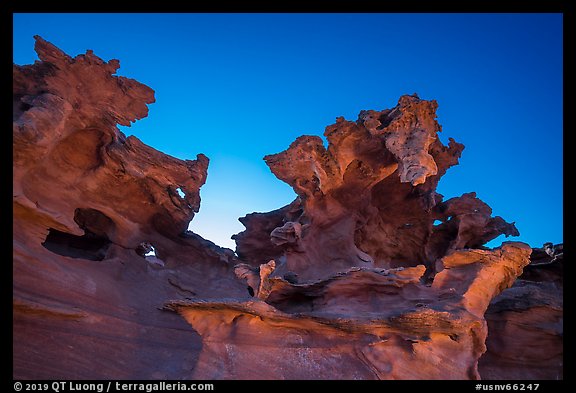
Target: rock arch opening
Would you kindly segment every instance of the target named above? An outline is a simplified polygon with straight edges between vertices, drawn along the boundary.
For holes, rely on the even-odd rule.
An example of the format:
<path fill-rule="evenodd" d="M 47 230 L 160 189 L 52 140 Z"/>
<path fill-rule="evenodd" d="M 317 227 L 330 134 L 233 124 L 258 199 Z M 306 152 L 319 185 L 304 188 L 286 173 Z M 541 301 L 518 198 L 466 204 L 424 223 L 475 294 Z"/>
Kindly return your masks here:
<path fill-rule="evenodd" d="M 74 220 L 80 228 L 84 230 L 84 235 L 79 236 L 51 228 L 42 246 L 54 253 L 67 257 L 97 261 L 104 260 L 111 243 L 109 236 L 113 234 L 115 226 L 113 221 L 103 213 L 95 209 L 90 209 L 76 208 L 74 216 Z"/>

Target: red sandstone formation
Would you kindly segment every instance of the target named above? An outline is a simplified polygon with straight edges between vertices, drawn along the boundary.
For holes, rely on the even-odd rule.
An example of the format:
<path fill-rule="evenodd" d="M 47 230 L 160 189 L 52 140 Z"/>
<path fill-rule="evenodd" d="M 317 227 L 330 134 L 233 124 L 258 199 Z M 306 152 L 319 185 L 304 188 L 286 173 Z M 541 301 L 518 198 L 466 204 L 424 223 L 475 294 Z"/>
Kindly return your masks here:
<path fill-rule="evenodd" d="M 499 217 L 491 218 L 491 209 L 472 193 L 442 202 L 442 196 L 435 191 L 439 178 L 451 166 L 456 164 L 464 146 L 451 139 L 447 147 L 435 136 L 441 128 L 435 119 L 436 102 L 421 100 L 414 96 L 402 96 L 396 108 L 379 112 L 363 111 L 355 123 L 340 118 L 324 132 L 329 144 L 327 150 L 319 137 L 304 136 L 299 138 L 284 152 L 264 158 L 275 175 L 292 186 L 299 197 L 288 206 L 267 214 L 257 213 L 241 218 L 248 230 L 235 236 L 239 257 L 256 266 L 272 258 L 280 258 L 283 262 L 282 272 L 291 271 L 306 279 L 341 271 L 352 266 L 396 267 L 423 264 L 431 268 L 435 261 L 453 250 L 478 247 L 501 234 L 518 235 L 516 228 Z M 434 226 L 434 220 L 442 221 L 441 225 Z"/>
<path fill-rule="evenodd" d="M 234 252 L 219 248 L 195 235 L 185 233 L 188 224 L 199 207 L 199 189 L 206 180 L 208 159 L 201 154 L 193 161 L 175 159 L 145 145 L 135 137 L 124 137 L 115 124 L 127 125 L 147 114 L 147 105 L 155 100 L 153 90 L 133 80 L 115 75 L 119 61 L 105 62 L 90 52 L 72 58 L 37 36 L 36 48 L 40 61 L 28 66 L 14 66 L 13 155 L 13 224 L 14 378 L 52 379 L 135 378 L 179 379 L 192 374 L 201 344 L 199 338 L 178 315 L 160 310 L 166 300 L 216 296 L 245 296 L 245 287 L 234 277 Z M 156 255 L 146 256 L 146 242 L 154 248 Z M 185 194 L 180 198 L 178 188 Z"/>
<path fill-rule="evenodd" d="M 193 377 L 200 379 L 224 378 L 245 379 L 273 378 L 279 379 L 479 379 L 477 361 L 485 350 L 486 324 L 483 315 L 489 302 L 502 286 L 509 286 L 520 272 L 531 251 L 529 247 L 521 243 L 510 243 L 495 251 L 462 251 L 443 258 L 443 272 L 437 274 L 432 286 L 421 284 L 425 266 L 389 269 L 354 267 L 330 277 L 295 285 L 280 277 L 271 278 L 269 273 L 261 277 L 255 299 L 247 301 L 225 299 L 169 302 L 168 307 L 179 312 L 205 340 Z M 274 264 L 262 265 L 270 270 Z"/>
<path fill-rule="evenodd" d="M 255 300 L 241 301 L 234 299 L 179 301 L 170 302 L 167 307 L 181 313 L 204 338 L 204 347 L 194 374 L 194 378 L 258 378 L 267 364 L 277 365 L 265 375 L 272 378 L 329 378 L 428 379 L 478 379 L 477 361 L 485 350 L 486 324 L 483 315 L 491 299 L 511 284 L 529 261 L 530 247 L 521 243 L 509 243 L 496 250 L 474 249 L 501 234 L 518 235 L 516 228 L 499 217 L 491 217 L 491 209 L 471 193 L 444 202 L 435 189 L 440 176 L 457 161 L 464 146 L 452 141 L 445 147 L 436 136 L 440 128 L 435 119 L 436 102 L 404 95 L 392 110 L 362 112 L 356 122 L 340 119 L 326 130 L 327 150 L 319 137 L 302 136 L 285 151 L 265 158 L 273 173 L 292 186 L 299 197 L 288 206 L 267 214 L 252 214 L 242 219 L 248 230 L 235 236 L 239 256 L 245 261 L 236 268 L 237 277 L 245 280 Z"/>
<path fill-rule="evenodd" d="M 480 359 L 479 369 L 483 379 L 548 380 L 563 379 L 563 244 L 546 243 L 543 248 L 534 248 L 531 257 L 531 263 L 525 267 L 524 272 L 511 288 L 505 290 L 493 300 L 486 313 L 489 330 L 486 354 Z"/>
<path fill-rule="evenodd" d="M 13 67 L 14 249 L 14 377 L 20 379 L 124 378 L 151 379 L 211 378 L 218 379 L 452 379 L 561 377 L 561 297 L 540 280 L 542 271 L 528 245 L 510 241 L 493 250 L 482 246 L 499 235 L 519 235 L 516 227 L 497 216 L 473 192 L 445 201 L 435 190 L 441 176 L 456 163 L 464 147 L 451 139 L 447 147 L 440 142 L 435 103 L 414 96 L 402 96 L 394 109 L 361 112 L 357 122 L 340 119 L 326 129 L 327 149 L 319 137 L 301 136 L 284 152 L 264 157 L 273 173 L 293 187 L 298 196 L 291 204 L 270 213 L 252 213 L 240 219 L 247 229 L 236 236 L 237 255 L 185 230 L 200 205 L 199 188 L 206 182 L 208 158 L 199 154 L 196 160 L 178 160 L 153 149 L 116 129 L 147 115 L 147 104 L 154 102 L 153 90 L 133 80 L 114 75 L 119 66 L 118 60 L 103 61 L 91 52 L 73 58 L 37 36 L 38 63 Z M 551 343 L 545 372 L 538 371 L 539 352 L 520 352 L 514 336 Z M 555 269 L 545 277 L 557 286 L 562 277 Z M 536 321 L 546 328 L 532 328 Z"/>

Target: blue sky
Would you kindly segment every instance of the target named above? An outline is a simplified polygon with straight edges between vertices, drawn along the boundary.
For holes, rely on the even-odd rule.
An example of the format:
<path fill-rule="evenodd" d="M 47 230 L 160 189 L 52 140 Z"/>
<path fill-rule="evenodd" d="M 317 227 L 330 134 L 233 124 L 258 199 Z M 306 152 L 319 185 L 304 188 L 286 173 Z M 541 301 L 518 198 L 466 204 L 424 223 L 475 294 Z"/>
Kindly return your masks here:
<path fill-rule="evenodd" d="M 295 195 L 290 187 L 275 178 L 261 157 L 282 151 L 300 134 L 320 135 L 339 115 L 354 121 L 361 109 L 381 110 L 395 106 L 400 95 L 417 92 L 421 98 L 438 100 L 438 119 L 443 128 L 440 138 L 446 144 L 449 136 L 466 146 L 459 165 L 450 169 L 437 188 L 446 199 L 472 191 L 493 208 L 493 214 L 515 222 L 521 234 L 516 239 L 500 237 L 487 245 L 496 247 L 504 240 L 520 240 L 538 248 L 546 241 L 563 242 L 563 102 L 562 14 L 126 14 L 66 14 L 14 14 L 13 57 L 15 64 L 31 64 L 37 59 L 33 46 L 36 33 L 74 57 L 90 49 L 103 60 L 120 59 L 119 75 L 136 79 L 156 90 L 156 103 L 150 105 L 149 117 L 121 130 L 166 153 L 182 159 L 194 159 L 199 152 L 211 158 L 207 183 L 201 190 L 202 204 L 189 229 L 220 245 L 235 249 L 230 236 L 245 229 L 236 218 L 255 211 L 270 211 L 291 202 Z"/>

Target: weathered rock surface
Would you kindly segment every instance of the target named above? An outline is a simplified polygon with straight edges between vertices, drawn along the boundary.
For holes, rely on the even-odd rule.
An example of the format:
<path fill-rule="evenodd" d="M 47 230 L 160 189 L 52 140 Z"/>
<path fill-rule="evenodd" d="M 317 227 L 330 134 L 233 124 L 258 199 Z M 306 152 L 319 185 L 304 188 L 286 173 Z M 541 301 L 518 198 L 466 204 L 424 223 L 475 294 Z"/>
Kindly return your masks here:
<path fill-rule="evenodd" d="M 529 260 L 531 249 L 523 243 L 507 243 L 497 250 L 483 249 L 483 244 L 501 234 L 518 235 L 517 229 L 499 217 L 491 217 L 492 210 L 472 192 L 444 202 L 435 190 L 440 176 L 457 163 L 463 147 L 451 139 L 447 147 L 436 137 L 440 127 L 435 119 L 436 102 L 403 95 L 395 108 L 379 112 L 363 111 L 356 122 L 340 119 L 326 129 L 327 149 L 319 137 L 305 136 L 298 138 L 286 151 L 264 158 L 276 177 L 290 184 L 299 197 L 289 205 L 269 213 L 254 213 L 241 219 L 247 230 L 235 236 L 239 257 L 244 261 L 236 267 L 236 275 L 245 281 L 254 300 L 246 302 L 230 299 L 169 302 L 166 307 L 183 315 L 203 338 L 204 345 L 194 378 L 275 378 L 480 379 L 476 363 L 484 352 L 487 330 L 484 313 L 493 297 L 512 284 Z"/>
<path fill-rule="evenodd" d="M 13 67 L 14 110 L 13 115 L 13 276 L 14 378 L 54 379 L 133 378 L 177 379 L 191 375 L 201 346 L 200 338 L 177 315 L 160 310 L 166 300 L 214 296 L 249 296 L 233 273 L 234 257 L 232 250 L 223 250 L 185 230 L 200 204 L 199 189 L 206 179 L 208 159 L 201 154 L 193 161 L 175 159 L 145 145 L 135 137 L 124 137 L 115 124 L 127 125 L 147 115 L 147 104 L 154 101 L 154 91 L 136 81 L 113 75 L 119 65 L 116 60 L 105 62 L 90 52 L 72 58 L 38 36 L 35 48 L 41 60 L 32 65 Z M 145 256 L 146 243 L 152 246 L 156 255 Z M 185 194 L 180 198 L 178 188 Z"/>
<path fill-rule="evenodd" d="M 439 141 L 435 101 L 422 100 L 415 95 L 401 97 L 396 108 L 361 112 L 356 122 L 341 119 L 326 129 L 327 149 L 319 137 L 301 136 L 286 151 L 264 157 L 273 173 L 292 187 L 298 196 L 291 204 L 269 213 L 252 213 L 240 219 L 247 229 L 235 236 L 238 256 L 185 229 L 200 205 L 199 190 L 207 178 L 208 158 L 199 153 L 196 160 L 180 160 L 166 155 L 119 131 L 116 124 L 127 125 L 147 115 L 147 105 L 154 101 L 153 90 L 133 80 L 114 75 L 119 66 L 118 60 L 103 61 L 90 51 L 72 58 L 38 36 L 35 47 L 40 59 L 33 65 L 13 67 L 13 224 L 13 276 L 14 378 L 23 379 L 408 379 L 561 378 L 561 283 L 560 246 L 535 251 L 530 262 L 531 247 L 520 242 L 507 242 L 492 250 L 482 245 L 500 235 L 519 235 L 514 225 L 497 216 L 473 192 L 445 201 L 435 190 L 441 176 L 458 161 L 464 146 L 451 139 L 447 147 Z M 546 359 L 515 344 L 515 336 L 547 345 Z"/>
<path fill-rule="evenodd" d="M 525 267 L 524 272 L 511 288 L 505 290 L 491 302 L 486 314 L 489 330 L 487 341 L 487 353 L 480 359 L 479 369 L 483 379 L 548 380 L 563 379 L 563 245 L 546 243 L 543 248 L 534 248 L 531 257 L 531 263 Z"/>
<path fill-rule="evenodd" d="M 270 277 L 270 269 L 274 264 L 262 265 L 269 271 L 261 277 L 255 300 L 242 302 L 232 299 L 169 302 L 167 308 L 178 311 L 203 338 L 203 347 L 193 377 L 200 379 L 224 378 L 250 379 L 479 379 L 477 361 L 485 349 L 486 324 L 483 315 L 488 303 L 501 287 L 509 286 L 520 272 L 531 250 L 526 244 L 510 242 L 493 251 L 466 250 L 447 256 L 442 262 L 444 270 L 437 274 L 432 286 L 421 284 L 425 266 L 390 269 L 355 267 L 325 279 L 295 285 L 279 277 Z"/>
<path fill-rule="evenodd" d="M 435 191 L 439 179 L 449 167 L 456 164 L 464 146 L 451 139 L 447 147 L 437 137 L 440 126 L 435 119 L 436 102 L 422 100 L 415 96 L 402 96 L 395 108 L 379 112 L 363 111 L 355 123 L 339 118 L 335 124 L 327 127 L 324 134 L 329 142 L 327 150 L 319 137 L 305 136 L 298 138 L 286 151 L 264 158 L 275 175 L 292 186 L 299 197 L 288 206 L 270 213 L 254 213 L 241 219 L 247 230 L 235 236 L 239 257 L 255 266 L 275 258 L 283 263 L 278 272 L 290 271 L 305 279 L 333 274 L 353 266 L 389 268 L 422 264 L 433 270 L 435 261 L 453 250 L 478 247 L 502 234 L 518 235 L 517 229 L 499 217 L 491 217 L 492 210 L 472 193 L 442 202 L 442 196 Z"/>

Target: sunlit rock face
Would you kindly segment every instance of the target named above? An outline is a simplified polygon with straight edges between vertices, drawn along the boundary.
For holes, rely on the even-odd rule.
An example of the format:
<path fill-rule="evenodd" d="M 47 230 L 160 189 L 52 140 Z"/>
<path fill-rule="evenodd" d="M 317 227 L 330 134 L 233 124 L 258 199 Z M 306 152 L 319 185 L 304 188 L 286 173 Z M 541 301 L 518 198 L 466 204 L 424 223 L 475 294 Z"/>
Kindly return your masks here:
<path fill-rule="evenodd" d="M 443 269 L 429 286 L 423 283 L 424 265 L 392 269 L 353 267 L 326 278 L 294 284 L 279 276 L 273 277 L 273 264 L 261 265 L 269 271 L 255 280 L 259 284 L 253 300 L 245 301 L 227 299 L 217 300 L 172 301 L 166 307 L 177 311 L 202 335 L 204 345 L 193 377 L 202 378 L 345 379 L 480 379 L 476 362 L 485 350 L 486 324 L 483 315 L 490 301 L 501 289 L 511 284 L 527 262 L 531 249 L 523 243 L 506 243 L 502 248 L 491 251 L 477 250 L 458 251 L 440 260 Z M 240 265 L 237 269 L 244 271 L 247 267 Z"/>
<path fill-rule="evenodd" d="M 246 231 L 235 236 L 239 257 L 256 266 L 272 258 L 282 262 L 277 272 L 292 271 L 305 280 L 333 274 L 353 266 L 390 268 L 424 265 L 433 272 L 435 261 L 454 250 L 479 247 L 500 235 L 518 235 L 517 229 L 499 217 L 491 217 L 491 208 L 471 193 L 445 201 L 435 190 L 439 180 L 449 167 L 457 164 L 464 146 L 451 139 L 448 146 L 443 145 L 437 134 L 441 128 L 436 119 L 437 102 L 422 100 L 415 96 L 402 96 L 395 108 L 381 111 L 362 111 L 355 122 L 339 119 L 325 130 L 328 147 L 317 136 L 301 136 L 285 151 L 264 158 L 273 173 L 292 187 L 298 196 L 292 204 L 273 212 L 248 215 L 241 220 L 247 227 Z"/>
<path fill-rule="evenodd" d="M 241 219 L 247 230 L 235 236 L 238 254 L 242 261 L 236 268 L 236 275 L 246 283 L 255 299 L 247 302 L 234 299 L 181 301 L 170 302 L 167 307 L 181 313 L 203 338 L 204 345 L 194 377 L 201 378 L 479 379 L 478 360 L 485 351 L 487 328 L 484 314 L 492 298 L 511 285 L 529 262 L 530 248 L 527 244 L 509 242 L 492 251 L 481 246 L 500 235 L 519 235 L 516 228 L 499 217 L 492 217 L 490 208 L 472 192 L 446 201 L 435 191 L 439 180 L 449 167 L 456 164 L 464 146 L 452 140 L 446 146 L 437 138 L 440 127 L 436 120 L 436 102 L 423 100 L 415 95 L 401 97 L 396 107 L 380 111 L 362 111 L 355 122 L 339 119 L 325 130 L 328 147 L 316 136 L 301 136 L 284 151 L 264 158 L 273 173 L 292 187 L 298 196 L 290 205 L 269 213 L 253 213 Z"/>
<path fill-rule="evenodd" d="M 464 147 L 450 138 L 447 147 L 438 139 L 437 102 L 403 95 L 393 109 L 362 111 L 355 122 L 340 118 L 326 129 L 327 148 L 318 136 L 301 136 L 284 151 L 264 157 L 272 172 L 293 188 L 298 197 L 290 204 L 268 213 L 252 213 L 240 219 L 247 230 L 234 236 L 237 254 L 185 230 L 200 206 L 199 190 L 207 178 L 208 158 L 198 153 L 196 160 L 181 160 L 168 156 L 119 131 L 116 125 L 127 125 L 147 115 L 147 105 L 155 101 L 153 90 L 133 80 L 115 75 L 119 61 L 104 61 L 90 51 L 72 58 L 38 36 L 35 45 L 40 60 L 32 65 L 13 67 L 13 275 L 14 379 L 458 379 L 561 378 L 562 349 L 560 245 L 534 250 L 521 242 L 506 242 L 492 250 L 482 245 L 500 235 L 519 235 L 515 225 L 497 216 L 472 191 L 445 201 L 435 190 L 442 175 L 458 161 Z M 521 351 L 533 339 L 547 344 L 547 351 Z"/>

